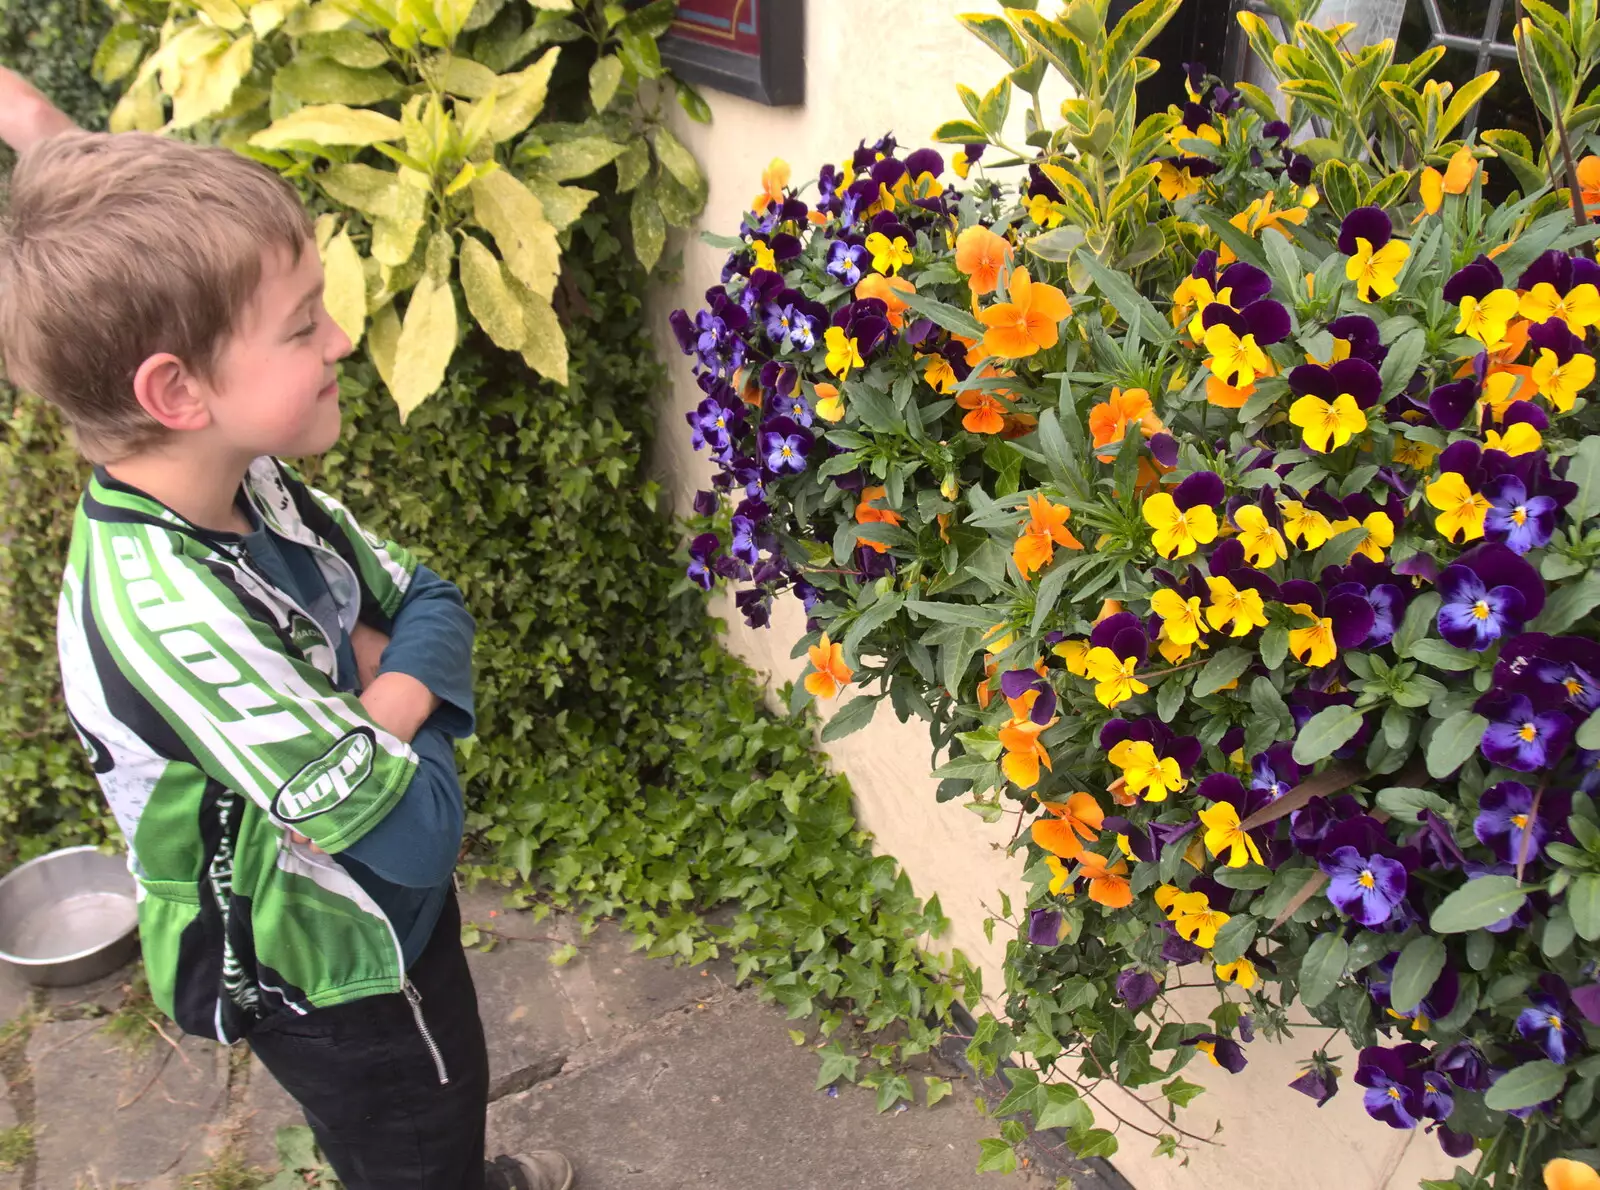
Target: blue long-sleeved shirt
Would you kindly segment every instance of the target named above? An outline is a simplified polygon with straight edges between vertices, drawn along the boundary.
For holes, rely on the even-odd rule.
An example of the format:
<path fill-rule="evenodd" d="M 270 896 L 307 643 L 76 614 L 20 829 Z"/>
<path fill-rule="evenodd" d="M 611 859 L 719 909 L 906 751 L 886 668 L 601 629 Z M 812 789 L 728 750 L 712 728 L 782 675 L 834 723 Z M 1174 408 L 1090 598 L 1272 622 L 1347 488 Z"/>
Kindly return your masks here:
<path fill-rule="evenodd" d="M 471 657 L 475 624 L 456 587 L 420 564 L 393 623 L 390 643 L 381 657 L 379 672 L 401 672 L 416 678 L 440 699 L 440 706 L 411 740 L 419 762 L 414 778 L 396 807 L 359 840 L 334 857 L 385 912 L 399 936 L 405 965 L 409 968 L 425 947 L 448 895 L 462 835 L 464 809 L 451 739 L 471 735 L 475 725 Z M 358 669 L 350 639 L 339 623 L 335 602 L 310 550 L 273 534 L 245 507 L 254 529 L 241 539 L 251 561 L 262 576 L 296 600 L 335 644 L 339 690 L 355 691 Z"/>

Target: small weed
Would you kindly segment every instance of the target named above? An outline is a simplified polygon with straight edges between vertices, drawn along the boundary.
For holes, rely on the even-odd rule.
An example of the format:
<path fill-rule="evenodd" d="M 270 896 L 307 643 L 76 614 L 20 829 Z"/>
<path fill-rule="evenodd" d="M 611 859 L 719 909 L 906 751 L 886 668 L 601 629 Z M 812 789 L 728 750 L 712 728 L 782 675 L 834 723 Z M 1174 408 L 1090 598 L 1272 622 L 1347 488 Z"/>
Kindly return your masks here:
<path fill-rule="evenodd" d="M 161 1014 L 155 1005 L 143 969 L 134 975 L 127 988 L 120 1006 L 106 1017 L 103 1032 L 117 1044 L 130 1051 L 141 1052 L 157 1038 L 156 1023 Z"/>
<path fill-rule="evenodd" d="M 32 1125 L 23 1124 L 0 1130 L 0 1171 L 14 1171 L 31 1158 L 34 1152 L 34 1142 Z"/>
<path fill-rule="evenodd" d="M 186 1178 L 182 1184 L 184 1190 L 258 1190 L 266 1184 L 271 1175 L 258 1167 L 248 1166 L 235 1148 L 230 1144 L 217 1154 L 209 1167 Z"/>

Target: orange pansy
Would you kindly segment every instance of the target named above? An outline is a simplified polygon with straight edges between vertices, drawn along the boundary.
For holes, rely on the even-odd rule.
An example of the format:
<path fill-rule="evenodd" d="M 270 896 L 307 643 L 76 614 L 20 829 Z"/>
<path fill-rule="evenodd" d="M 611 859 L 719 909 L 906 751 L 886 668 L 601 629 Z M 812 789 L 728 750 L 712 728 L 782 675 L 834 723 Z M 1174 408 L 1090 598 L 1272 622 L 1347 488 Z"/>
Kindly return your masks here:
<path fill-rule="evenodd" d="M 986 391 L 968 390 L 957 394 L 956 399 L 957 406 L 970 411 L 963 417 L 962 426 L 970 432 L 978 434 L 999 434 L 1006 424 L 1006 408 L 996 397 Z"/>
<path fill-rule="evenodd" d="M 832 699 L 852 679 L 853 671 L 843 662 L 842 645 L 831 641 L 828 635 L 824 632 L 818 644 L 808 649 L 808 655 L 815 672 L 807 674 L 804 680 L 804 688 L 818 699 Z"/>
<path fill-rule="evenodd" d="M 979 317 L 987 328 L 982 345 L 990 354 L 1006 358 L 1024 358 L 1055 345 L 1059 338 L 1059 323 L 1071 314 L 1070 304 L 1062 290 L 1048 284 L 1032 282 L 1026 267 L 1020 266 L 1013 271 L 1009 286 L 1010 301 L 998 303 L 982 311 Z"/>
<path fill-rule="evenodd" d="M 1082 543 L 1064 526 L 1071 513 L 1070 507 L 1051 503 L 1045 496 L 1029 495 L 1028 502 L 1030 517 L 1014 546 L 1013 558 L 1024 578 L 1030 578 L 1034 571 L 1049 563 L 1053 555 L 1055 545 L 1082 550 Z"/>
<path fill-rule="evenodd" d="M 1090 899 L 1109 908 L 1121 908 L 1130 905 L 1133 899 L 1126 861 L 1119 855 L 1113 862 L 1093 852 L 1086 851 L 1076 858 L 1082 869 L 1081 875 L 1089 880 L 1089 895 Z"/>
<path fill-rule="evenodd" d="M 1012 258 L 1013 248 L 1009 242 L 989 229 L 981 226 L 972 226 L 962 231 L 956 241 L 956 265 L 959 271 L 968 277 L 968 285 L 975 296 L 991 293 L 997 288 L 1001 270 Z"/>
<path fill-rule="evenodd" d="M 1164 430 L 1164 426 L 1154 411 L 1149 394 L 1143 389 L 1129 389 L 1125 391 L 1114 387 L 1108 400 L 1095 405 L 1090 411 L 1088 424 L 1095 447 L 1103 447 L 1113 443 L 1120 445 L 1130 424 L 1137 424 L 1146 438 Z M 1115 451 L 1098 454 L 1101 462 L 1112 462 L 1115 457 Z"/>
<path fill-rule="evenodd" d="M 856 521 L 861 524 L 882 523 L 899 526 L 903 519 L 898 513 L 890 509 L 877 507 L 874 502 L 885 497 L 886 493 L 885 486 L 869 486 L 862 490 L 855 512 Z M 858 545 L 864 545 L 881 554 L 887 551 L 888 546 L 882 543 L 858 536 L 856 540 Z"/>

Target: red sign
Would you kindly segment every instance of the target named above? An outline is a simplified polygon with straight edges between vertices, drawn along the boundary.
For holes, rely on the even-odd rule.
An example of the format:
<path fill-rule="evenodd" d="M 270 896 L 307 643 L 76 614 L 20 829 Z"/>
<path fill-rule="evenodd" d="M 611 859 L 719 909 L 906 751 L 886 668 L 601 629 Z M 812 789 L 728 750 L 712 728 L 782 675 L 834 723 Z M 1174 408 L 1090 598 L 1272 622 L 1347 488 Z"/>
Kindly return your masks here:
<path fill-rule="evenodd" d="M 758 29 L 758 7 L 764 0 L 682 0 L 672 27 L 673 34 L 686 40 L 719 47 L 735 53 L 751 57 L 760 57 L 761 39 Z"/>

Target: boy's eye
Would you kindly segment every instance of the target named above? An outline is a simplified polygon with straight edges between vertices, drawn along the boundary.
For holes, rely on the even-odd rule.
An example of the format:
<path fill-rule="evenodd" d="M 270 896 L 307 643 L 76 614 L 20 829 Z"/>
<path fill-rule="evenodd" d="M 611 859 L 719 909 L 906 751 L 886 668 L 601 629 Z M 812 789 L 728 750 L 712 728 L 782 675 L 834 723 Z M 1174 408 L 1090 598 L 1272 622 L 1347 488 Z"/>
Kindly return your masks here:
<path fill-rule="evenodd" d="M 294 338 L 307 338 L 314 334 L 317 328 L 317 323 L 313 321 L 306 326 L 295 332 Z"/>

